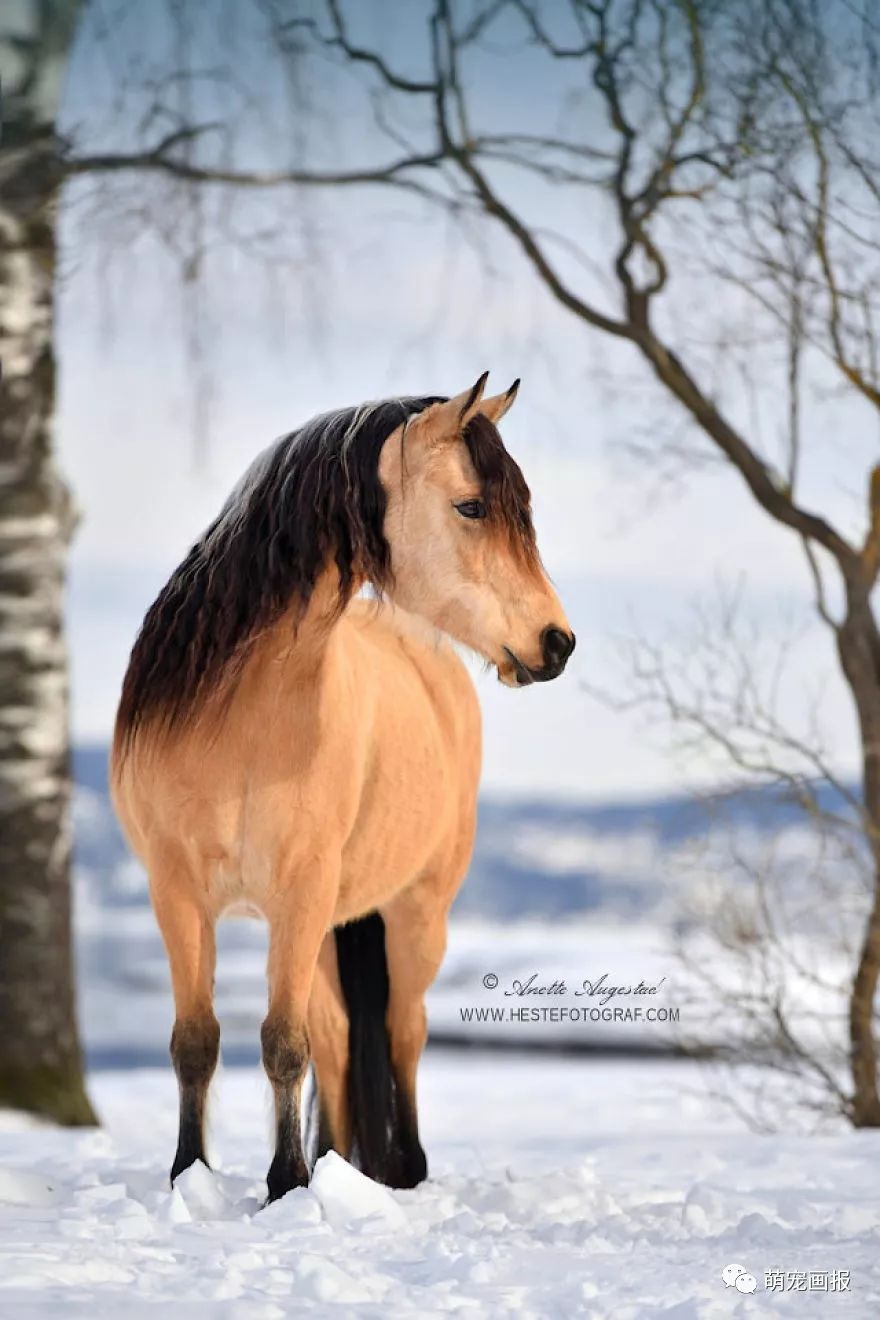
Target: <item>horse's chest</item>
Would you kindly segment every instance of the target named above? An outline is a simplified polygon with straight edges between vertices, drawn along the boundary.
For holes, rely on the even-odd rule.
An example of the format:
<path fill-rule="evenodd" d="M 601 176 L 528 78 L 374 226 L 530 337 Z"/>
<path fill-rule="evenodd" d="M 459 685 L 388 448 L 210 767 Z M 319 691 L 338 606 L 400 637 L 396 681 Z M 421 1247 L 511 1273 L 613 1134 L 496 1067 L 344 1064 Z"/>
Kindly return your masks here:
<path fill-rule="evenodd" d="M 280 732 L 270 727 L 234 791 L 234 820 L 224 828 L 229 843 L 214 870 L 212 885 L 220 910 L 266 909 L 279 891 L 305 880 L 315 868 L 338 876 L 341 911 L 337 919 L 381 904 L 421 874 L 456 827 L 462 801 L 462 768 L 454 747 L 422 709 L 405 713 L 396 700 L 373 725 L 370 738 L 355 724 L 322 739 L 311 755 L 304 755 L 298 738 L 284 736 L 284 756 L 272 754 Z"/>

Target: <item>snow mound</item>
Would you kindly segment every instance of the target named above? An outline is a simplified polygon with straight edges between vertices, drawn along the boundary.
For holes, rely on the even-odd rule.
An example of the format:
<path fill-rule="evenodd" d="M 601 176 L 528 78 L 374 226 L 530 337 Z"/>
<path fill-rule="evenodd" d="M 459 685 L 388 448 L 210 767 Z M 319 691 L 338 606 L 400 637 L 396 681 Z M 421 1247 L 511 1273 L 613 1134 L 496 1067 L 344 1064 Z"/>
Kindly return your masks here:
<path fill-rule="evenodd" d="M 313 1228 L 323 1222 L 321 1205 L 315 1196 L 312 1189 L 302 1188 L 294 1188 L 281 1199 L 265 1206 L 258 1217 L 262 1227 L 271 1226 L 273 1230 L 283 1228 Z"/>
<path fill-rule="evenodd" d="M 27 1207 L 51 1206 L 57 1198 L 55 1192 L 44 1176 L 17 1169 L 0 1168 L 0 1204 Z"/>
<path fill-rule="evenodd" d="M 175 1182 L 175 1188 L 191 1218 L 200 1220 L 222 1219 L 228 1208 L 226 1200 L 212 1171 L 199 1161 L 198 1161 L 178 1176 Z"/>
<path fill-rule="evenodd" d="M 312 1175 L 310 1190 L 318 1200 L 327 1221 L 335 1228 L 346 1228 L 364 1220 L 392 1229 L 405 1227 L 407 1221 L 403 1210 L 386 1188 L 368 1178 L 332 1150 L 318 1160 Z"/>

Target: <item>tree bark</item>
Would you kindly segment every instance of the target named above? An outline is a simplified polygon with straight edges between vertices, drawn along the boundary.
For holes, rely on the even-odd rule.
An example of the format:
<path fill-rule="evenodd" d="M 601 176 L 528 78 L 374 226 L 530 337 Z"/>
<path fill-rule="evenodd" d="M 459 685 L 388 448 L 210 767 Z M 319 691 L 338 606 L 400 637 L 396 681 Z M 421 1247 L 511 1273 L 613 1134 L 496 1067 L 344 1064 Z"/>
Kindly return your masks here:
<path fill-rule="evenodd" d="M 849 583 L 846 616 L 838 631 L 838 649 L 842 668 L 852 693 L 858 717 L 863 758 L 862 767 L 863 807 L 865 814 L 865 832 L 873 860 L 873 893 L 850 995 L 849 1008 L 850 1057 L 853 1086 L 851 1120 L 856 1127 L 880 1127 L 880 1099 L 877 1081 L 878 1063 L 874 1008 L 880 972 L 880 670 L 880 640 L 870 604 L 868 587 Z"/>
<path fill-rule="evenodd" d="M 62 17 L 69 35 L 73 7 L 60 8 L 33 6 L 34 28 L 26 34 L 20 84 L 26 91 L 7 99 L 0 153 L 0 621 L 0 1104 L 25 1109 L 71 1125 L 96 1122 L 85 1090 L 77 1029 L 71 940 L 68 687 L 63 608 L 66 551 L 73 520 L 70 498 L 52 460 L 52 421 L 55 397 L 54 319 L 55 229 L 61 170 L 47 67 L 59 61 L 58 26 L 47 34 L 38 24 Z"/>

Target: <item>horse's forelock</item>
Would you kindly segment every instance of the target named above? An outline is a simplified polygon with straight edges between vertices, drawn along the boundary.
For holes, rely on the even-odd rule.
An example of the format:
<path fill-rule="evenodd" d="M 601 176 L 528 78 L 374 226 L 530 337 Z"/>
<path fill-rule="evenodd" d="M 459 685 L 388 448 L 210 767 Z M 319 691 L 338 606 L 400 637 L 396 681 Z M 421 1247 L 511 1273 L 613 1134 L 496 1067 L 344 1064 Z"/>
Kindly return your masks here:
<path fill-rule="evenodd" d="M 463 439 L 475 470 L 480 481 L 488 519 L 507 532 L 513 548 L 530 562 L 538 562 L 538 552 L 532 519 L 530 490 L 519 466 L 507 450 L 496 427 L 484 414 L 476 413 L 464 427 Z"/>

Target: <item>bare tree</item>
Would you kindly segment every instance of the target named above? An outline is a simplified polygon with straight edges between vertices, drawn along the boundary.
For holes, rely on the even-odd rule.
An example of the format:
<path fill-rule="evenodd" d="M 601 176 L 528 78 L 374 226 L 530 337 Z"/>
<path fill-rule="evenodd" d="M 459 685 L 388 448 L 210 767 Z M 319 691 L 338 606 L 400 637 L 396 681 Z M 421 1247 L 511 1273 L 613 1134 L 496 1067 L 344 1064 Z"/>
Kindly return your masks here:
<path fill-rule="evenodd" d="M 52 127 L 59 103 L 61 74 L 77 15 L 75 5 L 33 6 L 34 27 L 2 31 L 2 77 L 5 93 L 3 137 L 0 147 L 0 558 L 0 952 L 0 1014 L 5 1025 L 0 1050 L 0 1103 L 20 1105 L 71 1123 L 94 1121 L 83 1086 L 74 1014 L 70 944 L 67 705 L 67 669 L 62 627 L 64 556 L 73 521 L 69 496 L 53 462 L 51 437 L 55 374 L 52 333 L 55 265 L 54 216 L 61 176 Z"/>
<path fill-rule="evenodd" d="M 741 1076 L 721 1093 L 753 1124 L 764 1127 L 829 1116 L 852 1118 L 852 1094 L 847 1082 L 847 1017 L 852 971 L 858 960 L 865 908 L 873 891 L 872 857 L 858 792 L 837 773 L 826 740 L 819 685 L 809 695 L 803 673 L 796 673 L 805 620 L 794 611 L 785 628 L 768 634 L 766 624 L 748 617 L 742 589 L 730 590 L 721 583 L 710 600 L 693 607 L 690 622 L 664 641 L 636 638 L 620 643 L 628 696 L 594 693 L 613 708 L 638 711 L 647 722 L 672 733 L 676 757 L 714 763 L 718 786 L 702 795 L 706 829 L 673 862 L 682 892 L 678 938 L 683 973 L 678 993 L 687 1003 L 687 1044 L 692 1048 L 710 1044 L 717 1058 L 753 1064 L 746 1089 Z M 809 701 L 796 724 L 787 698 L 794 683 Z"/>
<path fill-rule="evenodd" d="M 732 0 L 564 0 L 549 6 L 530 0 L 436 1 L 421 8 L 422 32 L 406 69 L 380 42 L 367 40 L 361 15 L 340 0 L 314 4 L 275 0 L 270 6 L 278 42 L 341 64 L 368 82 L 379 128 L 406 152 L 388 182 L 410 185 L 453 212 L 485 215 L 503 230 L 550 295 L 587 328 L 628 344 L 701 437 L 734 468 L 761 511 L 802 542 L 820 616 L 831 630 L 843 680 L 852 696 L 861 742 L 860 823 L 871 860 L 872 884 L 853 970 L 848 1010 L 851 1089 L 845 1108 L 855 1126 L 880 1126 L 874 1009 L 880 965 L 880 637 L 872 599 L 880 563 L 880 467 L 861 478 L 854 531 L 803 499 L 802 378 L 805 359 L 861 405 L 877 408 L 880 380 L 876 338 L 880 185 L 878 56 L 880 33 L 872 7 L 857 0 Z M 780 453 L 743 418 L 717 335 L 682 314 L 681 294 L 693 293 L 697 280 L 704 308 L 732 282 L 763 316 L 763 342 L 751 344 L 751 367 L 765 369 L 781 393 L 788 387 L 787 436 Z M 562 105 L 557 129 L 481 129 L 479 87 L 516 57 L 523 102 L 535 108 L 556 88 Z M 585 198 L 580 226 L 552 233 L 533 197 Z M 598 260 L 604 280 L 591 277 Z"/>

